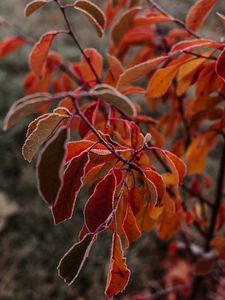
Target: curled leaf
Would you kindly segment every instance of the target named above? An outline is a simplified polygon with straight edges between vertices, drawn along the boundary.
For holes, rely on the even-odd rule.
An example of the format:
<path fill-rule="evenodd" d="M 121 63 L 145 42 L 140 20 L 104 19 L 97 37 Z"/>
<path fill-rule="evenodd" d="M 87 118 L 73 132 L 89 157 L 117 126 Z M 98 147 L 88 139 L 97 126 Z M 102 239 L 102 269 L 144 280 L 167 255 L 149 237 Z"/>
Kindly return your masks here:
<path fill-rule="evenodd" d="M 114 88 L 113 87 L 106 84 L 100 84 L 96 86 L 90 91 L 90 95 L 94 97 L 100 98 L 110 104 L 114 106 L 126 115 L 135 116 L 136 116 L 136 111 L 135 107 L 132 103 L 129 98 L 119 92 Z"/>
<path fill-rule="evenodd" d="M 4 123 L 3 129 L 6 130 L 10 128 L 21 121 L 26 117 L 36 112 L 38 108 L 42 106 L 45 103 L 51 103 L 54 99 L 50 94 L 46 93 L 39 93 L 37 94 L 29 95 L 16 101 L 11 107 L 5 118 Z"/>
<path fill-rule="evenodd" d="M 35 11 L 44 6 L 52 0 L 34 0 L 27 4 L 24 11 L 24 15 L 27 17 L 34 13 Z"/>
<path fill-rule="evenodd" d="M 88 19 L 94 27 L 97 32 L 98 36 L 102 38 L 103 34 L 105 26 L 105 17 L 104 13 L 98 6 L 91 2 L 86 0 L 77 0 L 74 4 L 74 8 L 82 12 Z"/>
<path fill-rule="evenodd" d="M 63 114 L 51 113 L 46 116 L 46 117 L 41 119 L 37 124 L 36 128 L 32 132 L 27 138 L 24 144 L 22 152 L 25 159 L 29 162 L 31 162 L 31 161 L 39 149 L 41 145 L 45 142 L 52 133 L 62 121 L 69 117 L 69 114 Z"/>

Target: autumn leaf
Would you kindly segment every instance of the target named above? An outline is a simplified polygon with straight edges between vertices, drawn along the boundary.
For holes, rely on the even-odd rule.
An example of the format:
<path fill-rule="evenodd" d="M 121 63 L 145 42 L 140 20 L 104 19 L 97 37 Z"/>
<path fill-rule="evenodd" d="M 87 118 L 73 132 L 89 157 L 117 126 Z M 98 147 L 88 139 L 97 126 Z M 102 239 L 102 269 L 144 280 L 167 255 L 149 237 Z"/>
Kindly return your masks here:
<path fill-rule="evenodd" d="M 168 56 L 162 56 L 160 57 L 154 58 L 146 61 L 137 65 L 131 67 L 127 69 L 121 74 L 118 82 L 117 85 L 118 88 L 129 85 L 129 84 L 134 82 L 145 76 L 150 72 L 156 69 L 157 65 L 158 66 L 167 59 L 168 59 Z"/>
<path fill-rule="evenodd" d="M 74 3 L 74 7 L 77 11 L 78 10 L 83 13 L 94 27 L 99 37 L 102 37 L 104 32 L 105 24 L 105 16 L 103 11 L 96 5 L 92 2 L 84 0 L 78 0 Z"/>
<path fill-rule="evenodd" d="M 150 201 L 154 203 L 155 205 L 160 206 L 161 204 L 161 202 L 165 192 L 165 184 L 161 175 L 154 171 L 149 169 L 146 169 L 143 171 L 144 179 L 145 180 L 150 192 Z"/>
<path fill-rule="evenodd" d="M 140 11 L 141 7 L 132 7 L 123 14 L 114 26 L 112 30 L 112 39 L 115 45 L 118 47 L 121 41 L 126 33 L 130 28 L 134 19 L 134 18 L 139 11 Z"/>
<path fill-rule="evenodd" d="M 50 206 L 54 204 L 59 190 L 61 185 L 62 180 L 61 176 L 65 154 L 65 144 L 68 138 L 69 133 L 67 128 L 62 127 L 48 142 L 39 157 L 37 164 L 37 172 L 38 186 L 39 192 L 42 197 Z"/>
<path fill-rule="evenodd" d="M 34 13 L 35 11 L 44 6 L 48 3 L 53 2 L 50 0 L 34 0 L 27 4 L 24 11 L 24 15 L 27 17 Z"/>
<path fill-rule="evenodd" d="M 138 227 L 136 219 L 134 215 L 131 207 L 129 203 L 128 203 L 124 220 L 123 221 L 123 229 L 125 234 L 126 240 L 126 246 L 129 247 L 129 245 L 140 237 L 141 233 L 140 229 Z"/>
<path fill-rule="evenodd" d="M 57 35 L 63 32 L 57 31 L 52 31 L 45 33 L 35 45 L 32 50 L 30 54 L 29 60 L 29 64 L 32 71 L 37 77 L 41 77 L 42 74 L 45 66 L 49 50 L 54 39 L 56 35 Z"/>
<path fill-rule="evenodd" d="M 115 193 L 117 183 L 117 179 L 114 172 L 111 171 L 97 184 L 93 193 L 88 200 L 84 209 L 85 219 L 86 224 L 89 230 L 94 233 L 97 229 L 98 231 L 104 223 L 110 216 L 112 212 L 113 208 L 113 201 Z"/>
<path fill-rule="evenodd" d="M 96 85 L 90 92 L 90 95 L 94 97 L 100 98 L 110 104 L 116 107 L 117 108 L 126 115 L 135 116 L 136 116 L 136 111 L 135 107 L 128 97 L 122 94 L 114 88 L 112 86 L 105 84 L 98 84 L 100 85 Z"/>
<path fill-rule="evenodd" d="M 74 209 L 76 202 L 77 196 L 83 184 L 82 178 L 84 175 L 85 170 L 85 166 L 88 162 L 87 148 L 86 151 L 75 157 L 71 160 L 64 172 L 62 179 L 62 184 L 59 191 L 53 207 L 52 208 L 52 213 L 54 218 L 55 224 L 57 224 L 71 218 L 73 214 Z"/>
<path fill-rule="evenodd" d="M 31 114 L 34 114 L 37 110 L 39 108 L 45 103 L 51 103 L 54 99 L 50 94 L 46 93 L 39 93 L 37 94 L 29 95 L 16 101 L 11 107 L 5 118 L 4 123 L 3 129 L 6 130 L 10 128 Z"/>
<path fill-rule="evenodd" d="M 147 89 L 147 97 L 153 98 L 157 98 L 163 96 L 167 91 L 172 82 L 172 81 L 176 75 L 178 70 L 178 66 L 177 65 L 173 65 L 165 68 L 160 69 L 155 72 L 148 84 Z"/>
<path fill-rule="evenodd" d="M 215 4 L 216 4 L 217 0 L 198 0 L 191 8 L 188 13 L 186 19 L 186 24 L 189 29 L 195 32 L 196 31 L 200 29 L 200 28 L 203 24 L 209 13 Z"/>
<path fill-rule="evenodd" d="M 26 39 L 24 37 L 20 36 L 16 36 L 14 37 L 8 37 L 1 41 L 0 42 L 0 58 L 2 58 L 6 56 L 15 50 L 23 45 L 26 41 Z"/>
<path fill-rule="evenodd" d="M 124 257 L 120 238 L 118 234 L 114 233 L 113 236 L 112 245 L 111 256 L 108 274 L 107 281 L 106 289 L 105 292 L 108 298 L 111 299 L 116 295 L 122 292 L 125 288 L 129 280 L 130 276 L 130 270 L 127 268 L 126 261 L 125 257 Z"/>
<path fill-rule="evenodd" d="M 83 239 L 74 245 L 63 257 L 60 261 L 58 267 L 57 267 L 59 275 L 68 285 L 72 284 L 78 276 L 88 256 L 92 246 L 95 240 L 95 236 L 92 234 L 87 234 L 89 235 L 85 235 Z"/>
<path fill-rule="evenodd" d="M 219 77 L 225 82 L 225 49 L 223 49 L 223 50 L 220 54 L 217 60 L 216 65 L 216 72 Z"/>
<path fill-rule="evenodd" d="M 48 114 L 44 118 L 40 119 L 36 126 L 36 127 L 32 132 L 27 138 L 23 146 L 22 152 L 25 159 L 29 162 L 31 162 L 33 158 L 39 149 L 42 144 L 46 141 L 61 122 L 69 117 L 69 112 L 64 111 L 64 114 L 54 113 Z"/>

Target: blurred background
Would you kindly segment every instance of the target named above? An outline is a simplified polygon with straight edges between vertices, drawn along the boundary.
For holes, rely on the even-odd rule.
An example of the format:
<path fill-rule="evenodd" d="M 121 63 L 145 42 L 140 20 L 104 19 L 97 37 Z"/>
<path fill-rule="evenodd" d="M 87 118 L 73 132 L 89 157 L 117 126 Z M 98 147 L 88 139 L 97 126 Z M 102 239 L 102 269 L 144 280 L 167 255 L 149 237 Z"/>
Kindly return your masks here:
<path fill-rule="evenodd" d="M 106 278 L 107 264 L 110 253 L 110 243 L 107 234 L 101 235 L 95 247 L 77 282 L 69 288 L 58 278 L 56 268 L 59 260 L 75 240 L 82 224 L 81 205 L 77 207 L 76 214 L 71 221 L 54 226 L 50 211 L 38 195 L 35 176 L 35 163 L 29 164 L 22 159 L 21 148 L 25 138 L 26 126 L 30 120 L 26 121 L 7 132 L 0 131 L 0 275 L 0 300 L 27 300 L 51 299 L 58 300 L 105 299 L 103 295 Z M 160 281 L 166 271 L 166 260 L 163 268 L 156 262 L 163 261 L 166 247 L 166 243 L 157 241 L 153 233 L 145 236 L 133 245 L 127 254 L 129 267 L 133 273 L 126 294 L 115 299 L 131 299 L 139 293 L 148 292 L 150 288 L 161 289 Z M 0 26 L 0 40 L 19 31 L 38 39 L 41 34 L 49 30 L 63 27 L 61 16 L 58 12 L 55 5 L 50 5 L 36 13 L 29 18 L 24 18 L 23 9 L 29 1 L 21 0 L 0 0 L 0 15 L 11 25 L 5 26 Z M 23 79 L 28 69 L 27 58 L 28 60 L 29 47 L 23 47 L 0 62 L 0 128 L 2 128 L 3 120 L 11 104 L 16 100 L 23 96 Z M 99 42 L 89 24 L 76 13 L 72 11 L 71 18 L 83 47 L 96 47 L 101 53 L 107 43 L 107 37 Z M 207 24 L 202 30 L 202 36 L 218 39 L 225 34 L 215 12 L 225 13 L 224 0 L 218 0 L 218 4 L 209 17 Z M 184 19 L 188 8 L 196 1 L 190 0 L 158 0 L 157 2 L 175 16 Z M 57 38 L 54 44 L 54 48 L 62 53 L 66 61 L 77 61 L 80 55 L 68 40 Z M 188 272 L 187 266 L 179 266 L 177 272 Z M 104 1 L 92 1 L 103 6 Z"/>

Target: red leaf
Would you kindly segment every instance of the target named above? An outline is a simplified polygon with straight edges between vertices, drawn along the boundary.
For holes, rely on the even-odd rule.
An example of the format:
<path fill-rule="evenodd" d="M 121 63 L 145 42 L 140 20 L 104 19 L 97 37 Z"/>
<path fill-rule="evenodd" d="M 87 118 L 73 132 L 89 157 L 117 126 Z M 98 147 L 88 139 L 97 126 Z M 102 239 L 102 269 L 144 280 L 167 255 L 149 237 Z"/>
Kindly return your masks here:
<path fill-rule="evenodd" d="M 59 276 L 64 279 L 65 282 L 69 285 L 73 283 L 79 274 L 82 268 L 84 263 L 88 256 L 92 246 L 95 240 L 95 236 L 91 234 L 88 234 L 79 242 L 74 245 L 63 257 L 60 261 L 57 269 L 58 269 Z"/>
<path fill-rule="evenodd" d="M 130 271 L 127 267 L 126 262 L 125 256 L 124 258 L 121 242 L 119 235 L 114 233 L 113 238 L 112 244 L 112 248 L 110 264 L 107 280 L 107 284 L 105 293 L 109 299 L 111 299 L 116 295 L 124 290 L 129 280 L 130 276 Z"/>
<path fill-rule="evenodd" d="M 186 18 L 186 24 L 190 30 L 191 29 L 192 31 L 196 31 L 200 29 L 200 28 L 203 24 L 209 13 L 215 4 L 216 4 L 217 0 L 198 0 L 190 9 Z"/>
<path fill-rule="evenodd" d="M 73 212 L 76 201 L 77 196 L 83 184 L 82 179 L 84 172 L 85 166 L 88 161 L 88 155 L 86 151 L 71 160 L 63 175 L 63 183 L 57 197 L 55 204 L 52 208 L 52 212 L 54 219 L 55 223 L 57 224 L 66 220 L 72 217 Z"/>
<path fill-rule="evenodd" d="M 225 81 L 225 48 L 220 54 L 217 60 L 216 67 L 216 72 L 219 77 L 224 81 Z"/>
<path fill-rule="evenodd" d="M 46 62 L 48 55 L 49 50 L 53 41 L 53 40 L 57 34 L 62 33 L 59 31 L 52 31 L 44 34 L 40 39 L 35 45 L 32 50 L 30 54 L 29 61 L 30 67 L 34 74 L 38 77 L 42 75 Z"/>
<path fill-rule="evenodd" d="M 61 185 L 61 174 L 64 160 L 65 152 L 65 143 L 68 137 L 68 128 L 61 128 L 53 137 L 47 144 L 40 155 L 37 165 L 38 186 L 39 192 L 42 197 L 49 205 L 53 205 L 56 199 L 59 190 Z"/>
<path fill-rule="evenodd" d="M 117 170 L 117 172 L 111 172 L 106 175 L 96 186 L 94 192 L 88 200 L 85 207 L 85 221 L 88 228 L 90 232 L 94 232 L 99 229 L 102 224 L 106 221 L 112 212 L 113 208 L 113 201 L 116 188 L 117 184 L 117 177 L 121 175 L 121 171 Z"/>
<path fill-rule="evenodd" d="M 66 158 L 66 162 L 70 161 L 73 158 L 78 156 L 84 152 L 87 152 L 95 143 L 95 142 L 87 140 L 82 140 L 78 141 L 75 141 L 67 143 L 67 149 Z"/>
<path fill-rule="evenodd" d="M 25 43 L 25 39 L 22 37 L 7 37 L 7 38 L 0 42 L 0 58 L 2 58 L 6 56 L 10 53 L 12 52 L 21 46 Z"/>

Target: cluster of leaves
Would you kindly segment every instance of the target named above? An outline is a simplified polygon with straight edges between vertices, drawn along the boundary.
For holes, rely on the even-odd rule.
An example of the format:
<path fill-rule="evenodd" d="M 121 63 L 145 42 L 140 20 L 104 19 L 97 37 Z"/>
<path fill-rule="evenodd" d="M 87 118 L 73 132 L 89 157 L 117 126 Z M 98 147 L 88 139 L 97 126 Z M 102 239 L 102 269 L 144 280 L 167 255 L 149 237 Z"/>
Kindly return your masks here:
<path fill-rule="evenodd" d="M 89 196 L 84 209 L 84 224 L 79 236 L 79 241 L 63 256 L 58 268 L 60 275 L 69 285 L 75 280 L 94 243 L 102 231 L 109 230 L 112 234 L 112 248 L 105 294 L 110 298 L 123 291 L 128 282 L 130 275 L 123 252 L 123 247 L 127 248 L 144 233 L 155 229 L 160 239 L 169 239 L 186 226 L 195 227 L 202 239 L 202 249 L 197 254 L 196 273 L 203 275 L 210 271 L 218 258 L 225 259 L 225 239 L 219 235 L 225 219 L 225 207 L 222 203 L 225 154 L 223 153 L 219 168 L 218 182 L 204 171 L 208 155 L 225 135 L 225 115 L 224 111 L 225 87 L 225 42 L 198 37 L 197 33 L 217 0 L 198 0 L 188 13 L 185 22 L 177 19 L 166 12 L 153 1 L 135 1 L 121 0 L 107 1 L 104 11 L 91 1 L 79 0 L 72 4 L 61 5 L 58 0 L 33 0 L 25 7 L 25 16 L 30 16 L 37 10 L 52 3 L 61 11 L 67 28 L 62 30 L 46 32 L 32 47 L 29 58 L 30 71 L 24 81 L 26 96 L 14 103 L 5 119 L 4 128 L 8 129 L 31 114 L 38 113 L 38 117 L 30 123 L 23 148 L 23 156 L 30 163 L 41 147 L 37 164 L 38 187 L 40 194 L 49 206 L 56 224 L 72 218 L 78 193 L 85 184 L 89 187 Z M 105 31 L 110 31 L 109 49 L 104 62 L 101 54 L 95 48 L 82 49 L 67 16 L 67 10 L 76 10 L 87 18 L 99 37 L 103 37 Z M 60 54 L 51 51 L 52 42 L 59 35 L 70 37 L 81 52 L 80 62 L 66 63 Z M 22 45 L 30 45 L 31 38 L 21 35 L 7 38 L 0 43 L 0 58 L 4 57 Z M 143 97 L 152 115 L 162 103 L 168 109 L 156 119 L 142 113 L 140 104 L 130 99 L 134 93 L 137 100 Z M 202 195 L 201 189 L 209 189 L 216 185 L 215 203 Z M 183 159 L 187 163 L 188 184 L 182 184 L 186 169 Z M 224 26 L 225 16 L 218 14 Z M 181 195 L 180 184 L 186 193 Z M 191 245 L 187 245 L 188 250 L 192 251 Z"/>

